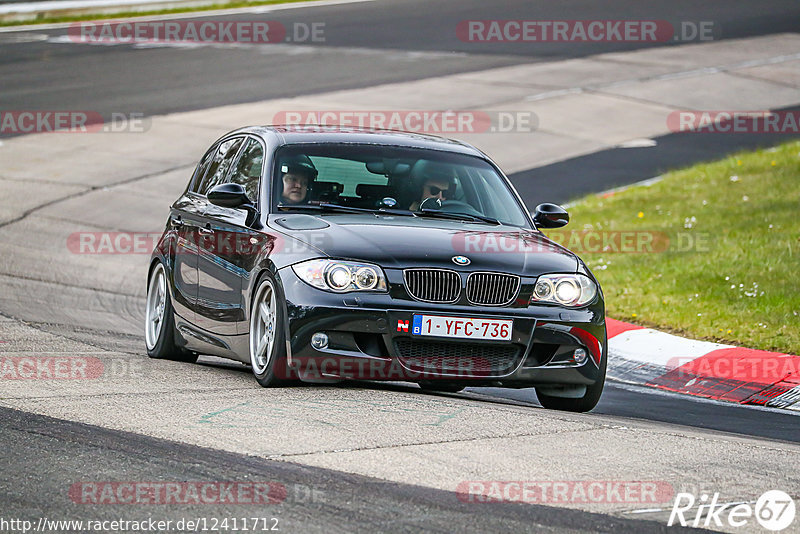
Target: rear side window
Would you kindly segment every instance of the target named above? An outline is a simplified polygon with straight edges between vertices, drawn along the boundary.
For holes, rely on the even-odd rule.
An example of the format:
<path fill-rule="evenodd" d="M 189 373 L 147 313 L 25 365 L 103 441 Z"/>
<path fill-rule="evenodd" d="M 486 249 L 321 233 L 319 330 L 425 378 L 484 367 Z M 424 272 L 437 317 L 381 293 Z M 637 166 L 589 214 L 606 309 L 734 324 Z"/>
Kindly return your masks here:
<path fill-rule="evenodd" d="M 195 192 L 204 195 L 215 186 L 224 182 L 229 170 L 235 159 L 236 155 L 244 140 L 241 136 L 222 142 L 210 160 L 203 178 Z"/>
<path fill-rule="evenodd" d="M 262 145 L 254 139 L 250 138 L 247 142 L 232 174 L 230 181 L 243 186 L 250 200 L 254 202 L 258 201 L 258 192 L 259 182 L 262 172 L 264 151 Z"/>
<path fill-rule="evenodd" d="M 197 193 L 201 184 L 203 178 L 218 148 L 219 147 L 215 145 L 212 149 L 208 150 L 197 166 L 194 173 L 191 178 L 189 190 L 192 192 Z"/>

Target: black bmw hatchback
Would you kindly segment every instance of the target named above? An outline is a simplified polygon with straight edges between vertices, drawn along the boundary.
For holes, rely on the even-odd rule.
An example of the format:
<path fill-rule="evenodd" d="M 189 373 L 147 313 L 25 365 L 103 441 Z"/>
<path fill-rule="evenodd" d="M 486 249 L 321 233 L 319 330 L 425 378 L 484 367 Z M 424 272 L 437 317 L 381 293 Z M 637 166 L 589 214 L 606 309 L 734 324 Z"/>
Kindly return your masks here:
<path fill-rule="evenodd" d="M 532 217 L 506 177 L 484 153 L 463 143 L 425 135 L 341 128 L 251 127 L 230 132 L 214 143 L 199 162 L 183 195 L 175 201 L 149 267 L 146 309 L 146 347 L 150 357 L 195 361 L 201 352 L 249 363 L 259 384 L 269 386 L 296 380 L 324 383 L 349 379 L 411 381 L 426 389 L 453 392 L 468 386 L 534 387 L 543 407 L 586 412 L 597 404 L 603 388 L 608 355 L 603 294 L 594 277 L 578 256 L 547 238 L 538 228 L 556 228 L 568 223 L 568 214 L 556 204 L 540 204 Z"/>

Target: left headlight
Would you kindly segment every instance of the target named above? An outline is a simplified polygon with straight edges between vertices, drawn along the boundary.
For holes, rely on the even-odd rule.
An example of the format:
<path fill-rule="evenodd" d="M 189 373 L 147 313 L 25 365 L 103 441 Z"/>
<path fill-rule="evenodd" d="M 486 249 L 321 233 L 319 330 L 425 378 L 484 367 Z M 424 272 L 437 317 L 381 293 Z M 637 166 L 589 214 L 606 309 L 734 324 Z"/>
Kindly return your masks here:
<path fill-rule="evenodd" d="M 357 262 L 327 259 L 315 259 L 296 264 L 291 267 L 298 277 L 310 285 L 319 289 L 341 293 L 356 291 L 386 291 L 387 287 L 386 278 L 381 268 L 375 265 Z"/>
<path fill-rule="evenodd" d="M 531 299 L 531 303 L 549 303 L 572 307 L 582 306 L 592 301 L 597 294 L 597 286 L 591 279 L 584 275 L 578 274 L 547 274 L 541 276 L 537 279 Z"/>

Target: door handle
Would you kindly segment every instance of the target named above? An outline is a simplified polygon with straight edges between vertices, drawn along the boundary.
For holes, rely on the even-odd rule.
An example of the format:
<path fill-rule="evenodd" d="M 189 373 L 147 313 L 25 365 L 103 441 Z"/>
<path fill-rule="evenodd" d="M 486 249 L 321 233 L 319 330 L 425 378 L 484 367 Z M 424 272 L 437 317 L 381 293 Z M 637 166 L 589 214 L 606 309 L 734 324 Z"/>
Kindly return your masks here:
<path fill-rule="evenodd" d="M 207 223 L 204 227 L 200 227 L 198 232 L 202 235 L 206 235 L 206 236 L 215 234 L 214 233 L 214 231 L 209 223 Z"/>
<path fill-rule="evenodd" d="M 175 228 L 183 227 L 183 223 L 180 215 L 177 216 L 170 216 L 170 217 L 169 221 L 171 226 Z"/>

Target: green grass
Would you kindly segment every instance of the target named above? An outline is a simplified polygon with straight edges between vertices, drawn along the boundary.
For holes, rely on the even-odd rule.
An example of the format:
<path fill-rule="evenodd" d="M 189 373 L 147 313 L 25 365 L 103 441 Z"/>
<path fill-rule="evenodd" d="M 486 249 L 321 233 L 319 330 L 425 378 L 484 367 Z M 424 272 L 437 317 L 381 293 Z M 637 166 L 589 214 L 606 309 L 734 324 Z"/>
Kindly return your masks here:
<path fill-rule="evenodd" d="M 737 154 L 720 161 L 699 165 L 669 173 L 660 181 L 649 186 L 637 186 L 605 197 L 593 196 L 577 201 L 570 210 L 572 230 L 665 232 L 671 241 L 665 251 L 652 253 L 616 253 L 576 250 L 588 264 L 602 285 L 610 317 L 700 338 L 800 355 L 800 142 L 791 142 L 772 149 Z M 705 244 L 688 251 L 677 250 L 676 240 L 705 238 Z"/>
<path fill-rule="evenodd" d="M 257 0 L 253 1 L 236 1 L 197 7 L 188 7 L 146 11 L 123 11 L 115 13 L 95 14 L 87 14 L 52 17 L 42 17 L 21 21 L 0 21 L 0 27 L 70 22 L 137 17 L 142 17 L 158 15 L 185 13 L 259 6 L 307 1 L 309 0 Z"/>

